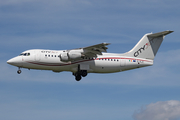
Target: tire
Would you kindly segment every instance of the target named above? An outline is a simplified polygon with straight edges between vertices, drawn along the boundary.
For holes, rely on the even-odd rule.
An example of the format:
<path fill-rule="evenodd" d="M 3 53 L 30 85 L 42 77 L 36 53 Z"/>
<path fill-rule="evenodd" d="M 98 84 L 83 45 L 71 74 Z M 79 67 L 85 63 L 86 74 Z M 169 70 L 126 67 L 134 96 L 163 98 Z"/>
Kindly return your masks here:
<path fill-rule="evenodd" d="M 82 77 L 86 77 L 87 75 L 87 70 L 82 70 L 81 73 Z"/>
<path fill-rule="evenodd" d="M 21 70 L 18 70 L 17 73 L 20 74 L 21 72 Z"/>
<path fill-rule="evenodd" d="M 75 77 L 76 81 L 80 81 L 82 77 L 80 76 L 82 75 L 78 75 Z"/>

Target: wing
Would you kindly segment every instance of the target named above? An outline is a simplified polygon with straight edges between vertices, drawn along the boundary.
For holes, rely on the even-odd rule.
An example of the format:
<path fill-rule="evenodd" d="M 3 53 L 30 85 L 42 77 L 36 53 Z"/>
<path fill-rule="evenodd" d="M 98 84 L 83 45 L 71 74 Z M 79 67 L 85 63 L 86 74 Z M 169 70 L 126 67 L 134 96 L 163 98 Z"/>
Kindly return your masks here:
<path fill-rule="evenodd" d="M 99 44 L 87 47 L 81 48 L 83 49 L 83 53 L 81 53 L 85 56 L 90 57 L 96 57 L 98 55 L 102 55 L 102 52 L 107 52 L 107 49 L 109 48 L 105 47 L 111 43 L 102 43 L 100 44 Z"/>
<path fill-rule="evenodd" d="M 61 61 L 65 62 L 77 60 L 81 59 L 85 57 L 97 57 L 97 55 L 102 55 L 102 52 L 107 52 L 106 50 L 109 48 L 105 47 L 111 43 L 102 43 L 100 44 L 99 44 L 87 47 L 75 49 L 70 50 L 66 50 L 62 52 L 59 56 L 61 60 Z"/>

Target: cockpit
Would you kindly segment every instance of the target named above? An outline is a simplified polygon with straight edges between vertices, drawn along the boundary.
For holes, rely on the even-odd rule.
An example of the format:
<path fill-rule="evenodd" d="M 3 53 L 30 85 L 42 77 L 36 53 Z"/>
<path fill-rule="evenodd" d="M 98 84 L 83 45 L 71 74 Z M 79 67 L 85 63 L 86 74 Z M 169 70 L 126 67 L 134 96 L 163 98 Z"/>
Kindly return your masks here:
<path fill-rule="evenodd" d="M 30 53 L 22 53 L 18 56 L 30 56 Z"/>

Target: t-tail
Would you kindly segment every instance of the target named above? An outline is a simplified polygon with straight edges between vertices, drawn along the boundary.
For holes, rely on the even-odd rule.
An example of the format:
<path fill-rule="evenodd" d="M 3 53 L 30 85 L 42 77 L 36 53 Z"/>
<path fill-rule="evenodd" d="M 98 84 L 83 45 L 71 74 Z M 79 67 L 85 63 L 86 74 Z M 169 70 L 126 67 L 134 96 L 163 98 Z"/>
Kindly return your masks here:
<path fill-rule="evenodd" d="M 166 35 L 171 33 L 174 31 L 162 31 L 164 32 L 154 33 L 155 34 L 151 33 L 145 34 L 141 39 L 135 46 L 133 49 L 123 55 L 125 55 L 131 57 L 132 57 L 142 58 L 149 59 L 153 60 L 156 55 L 157 52 L 165 36 Z"/>

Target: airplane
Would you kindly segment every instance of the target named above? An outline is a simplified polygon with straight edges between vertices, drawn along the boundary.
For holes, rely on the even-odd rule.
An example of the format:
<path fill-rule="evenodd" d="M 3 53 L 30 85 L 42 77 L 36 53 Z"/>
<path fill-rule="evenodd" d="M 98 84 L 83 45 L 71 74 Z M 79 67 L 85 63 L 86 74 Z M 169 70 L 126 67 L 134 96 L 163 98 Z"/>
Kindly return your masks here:
<path fill-rule="evenodd" d="M 54 72 L 58 72 L 67 71 L 72 72 L 72 73 L 75 77 L 76 81 L 81 81 L 82 77 L 86 77 L 88 73 L 111 73 L 120 72 L 153 65 L 154 59 L 161 44 L 165 36 L 166 35 L 172 33 L 173 31 L 168 30 L 166 31 L 155 33 L 149 33 L 145 34 L 135 46 L 129 51 L 125 53 L 121 54 L 111 53 L 107 53 L 107 45 L 111 44 L 109 43 L 103 43 L 86 47 L 76 49 L 66 50 L 52 50 L 36 49 L 28 50 L 23 52 L 18 56 L 11 59 L 6 62 L 11 65 L 16 66 L 19 68 L 17 72 L 19 75 L 21 72 L 21 68 L 33 69 L 42 70 L 51 70 Z"/>

